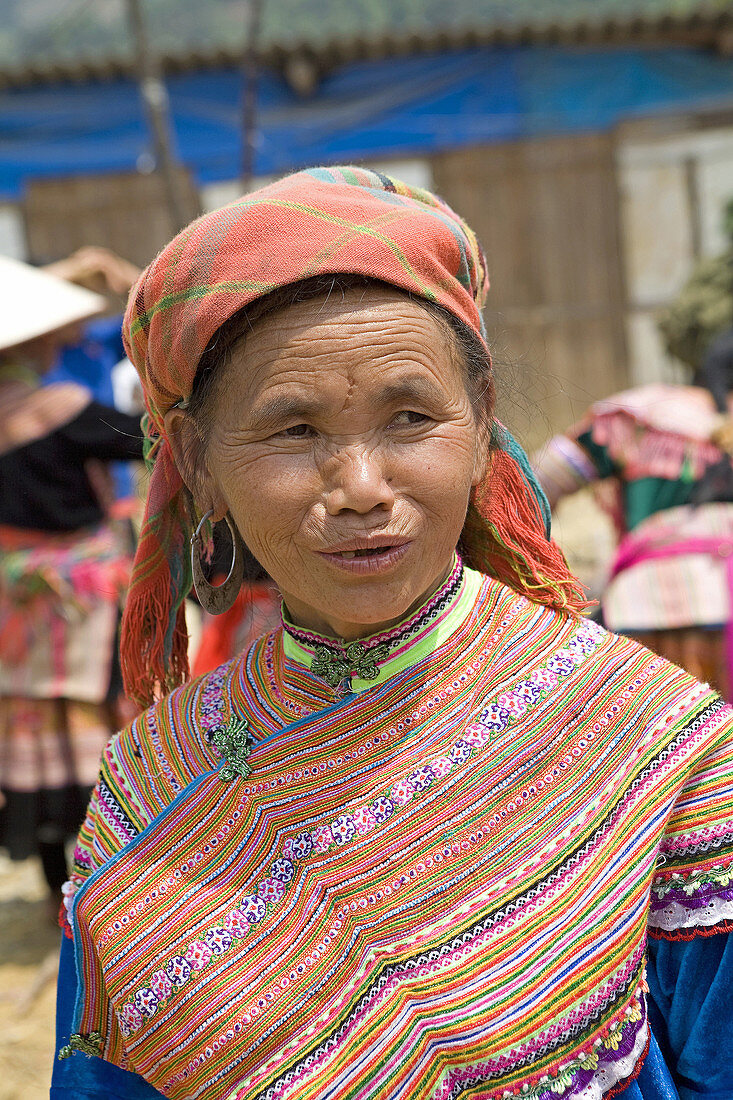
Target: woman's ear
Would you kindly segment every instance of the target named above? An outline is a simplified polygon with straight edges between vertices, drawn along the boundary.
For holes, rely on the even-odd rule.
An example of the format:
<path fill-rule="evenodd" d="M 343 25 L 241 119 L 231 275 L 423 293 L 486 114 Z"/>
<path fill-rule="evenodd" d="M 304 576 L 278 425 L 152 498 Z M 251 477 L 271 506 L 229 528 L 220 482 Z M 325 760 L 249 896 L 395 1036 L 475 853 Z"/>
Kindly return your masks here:
<path fill-rule="evenodd" d="M 215 522 L 224 518 L 228 510 L 227 505 L 211 472 L 208 465 L 205 446 L 193 417 L 185 410 L 175 407 L 164 414 L 164 425 L 174 461 L 184 483 L 189 490 L 201 513 L 213 511 L 212 520 Z"/>

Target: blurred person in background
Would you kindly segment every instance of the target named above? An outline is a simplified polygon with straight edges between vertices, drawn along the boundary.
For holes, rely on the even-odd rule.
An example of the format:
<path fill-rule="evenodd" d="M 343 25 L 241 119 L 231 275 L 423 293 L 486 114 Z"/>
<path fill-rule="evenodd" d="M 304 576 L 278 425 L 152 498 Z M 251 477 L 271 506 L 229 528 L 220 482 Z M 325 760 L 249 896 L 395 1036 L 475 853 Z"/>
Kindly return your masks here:
<path fill-rule="evenodd" d="M 0 842 L 15 860 L 39 853 L 52 909 L 56 911 L 66 873 L 65 842 L 79 827 L 97 773 L 100 751 L 112 732 L 135 712 L 123 698 L 115 646 L 121 602 L 128 583 L 131 549 L 127 531 L 108 519 L 112 498 L 106 468 L 111 462 L 142 458 L 140 420 L 94 400 L 88 389 L 73 381 L 42 385 L 65 344 L 79 344 L 81 323 L 105 310 L 104 297 L 66 281 L 77 273 L 83 282 L 91 266 L 65 263 L 66 280 L 11 259 L 0 258 L 3 310 L 0 319 L 0 787 L 4 801 L 0 814 Z"/>
<path fill-rule="evenodd" d="M 668 353 L 689 368 L 692 385 L 657 384 L 637 387 L 595 403 L 576 426 L 553 438 L 532 462 L 553 508 L 560 499 L 590 483 L 601 482 L 595 494 L 614 522 L 619 540 L 601 602 L 604 624 L 611 630 L 630 635 L 719 690 L 727 700 L 733 697 L 733 420 L 733 206 L 733 199 L 723 207 L 722 220 L 726 246 L 720 254 L 700 261 L 676 299 L 658 317 L 659 330 Z"/>
<path fill-rule="evenodd" d="M 121 333 L 122 311 L 130 288 L 140 273 L 140 269 L 108 248 L 92 245 L 82 247 L 63 259 L 43 266 L 43 271 L 102 295 L 106 303 L 105 312 L 66 332 L 64 343 L 57 348 L 56 361 L 43 378 L 43 385 L 65 382 L 76 382 L 86 387 L 97 402 L 140 416 L 144 410 L 141 390 L 136 372 L 125 355 Z M 131 465 L 125 462 L 114 462 L 107 469 L 108 495 L 117 518 L 136 519 L 139 503 Z"/>
<path fill-rule="evenodd" d="M 554 437 L 533 459 L 533 468 L 553 508 L 564 497 L 591 483 L 602 481 L 597 497 L 613 518 L 619 538 L 601 603 L 604 626 L 615 632 L 630 635 L 731 699 L 733 684 L 733 464 L 733 340 L 729 334 L 714 341 L 692 385 L 654 384 L 626 391 L 595 403 L 576 426 Z"/>
<path fill-rule="evenodd" d="M 85 246 L 64 259 L 44 266 L 43 271 L 103 296 L 105 300 L 105 312 L 67 332 L 64 344 L 58 347 L 55 363 L 44 376 L 43 384 L 71 381 L 83 384 L 99 402 L 131 412 L 142 412 L 141 391 L 130 376 L 129 371 L 138 379 L 125 355 L 121 332 L 122 311 L 129 289 L 141 272 L 139 268 L 110 250 L 99 246 Z"/>

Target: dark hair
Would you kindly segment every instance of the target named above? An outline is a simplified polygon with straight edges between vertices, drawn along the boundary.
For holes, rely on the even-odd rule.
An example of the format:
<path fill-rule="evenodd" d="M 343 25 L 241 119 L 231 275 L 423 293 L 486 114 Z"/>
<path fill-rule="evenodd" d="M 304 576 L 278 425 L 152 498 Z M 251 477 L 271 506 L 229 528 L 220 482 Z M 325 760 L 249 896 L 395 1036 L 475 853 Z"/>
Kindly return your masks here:
<path fill-rule="evenodd" d="M 399 292 L 423 307 L 437 319 L 445 329 L 447 338 L 452 338 L 463 369 L 466 389 L 478 420 L 488 419 L 494 403 L 494 392 L 490 357 L 481 340 L 473 330 L 444 307 L 377 279 L 355 274 L 317 275 L 274 290 L 237 311 L 220 326 L 205 349 L 199 362 L 188 408 L 204 441 L 210 431 L 217 382 L 236 349 L 261 318 L 291 306 L 336 293 L 344 294 L 351 291 L 378 288 Z"/>

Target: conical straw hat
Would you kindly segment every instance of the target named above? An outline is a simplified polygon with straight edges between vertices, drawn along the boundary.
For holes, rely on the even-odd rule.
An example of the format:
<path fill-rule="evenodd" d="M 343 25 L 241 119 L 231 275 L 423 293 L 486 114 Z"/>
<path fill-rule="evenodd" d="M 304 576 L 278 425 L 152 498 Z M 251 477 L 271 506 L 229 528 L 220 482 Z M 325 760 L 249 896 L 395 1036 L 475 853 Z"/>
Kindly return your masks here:
<path fill-rule="evenodd" d="M 103 297 L 15 259 L 0 256 L 0 351 L 97 315 L 107 307 Z"/>

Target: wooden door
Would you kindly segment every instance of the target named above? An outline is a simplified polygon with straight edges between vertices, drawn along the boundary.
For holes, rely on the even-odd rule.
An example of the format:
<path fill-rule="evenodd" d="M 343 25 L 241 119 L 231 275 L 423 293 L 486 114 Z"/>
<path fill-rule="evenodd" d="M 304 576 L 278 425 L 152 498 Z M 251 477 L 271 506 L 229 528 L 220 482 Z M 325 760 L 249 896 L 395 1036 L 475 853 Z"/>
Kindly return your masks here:
<path fill-rule="evenodd" d="M 167 206 L 162 182 L 158 174 L 112 173 L 101 175 L 32 180 L 28 185 L 23 201 L 29 256 L 33 262 L 46 263 L 63 258 L 84 245 L 102 245 L 142 267 L 146 265 L 176 232 Z M 188 172 L 180 168 L 192 219 L 200 209 L 198 195 Z"/>
<path fill-rule="evenodd" d="M 585 135 L 480 147 L 443 154 L 432 159 L 434 188 L 473 226 L 486 250 L 491 283 L 485 318 L 495 360 L 498 414 L 530 451 L 539 446 L 553 433 L 577 420 L 592 401 L 628 385 L 617 194 L 612 139 L 603 135 Z"/>

